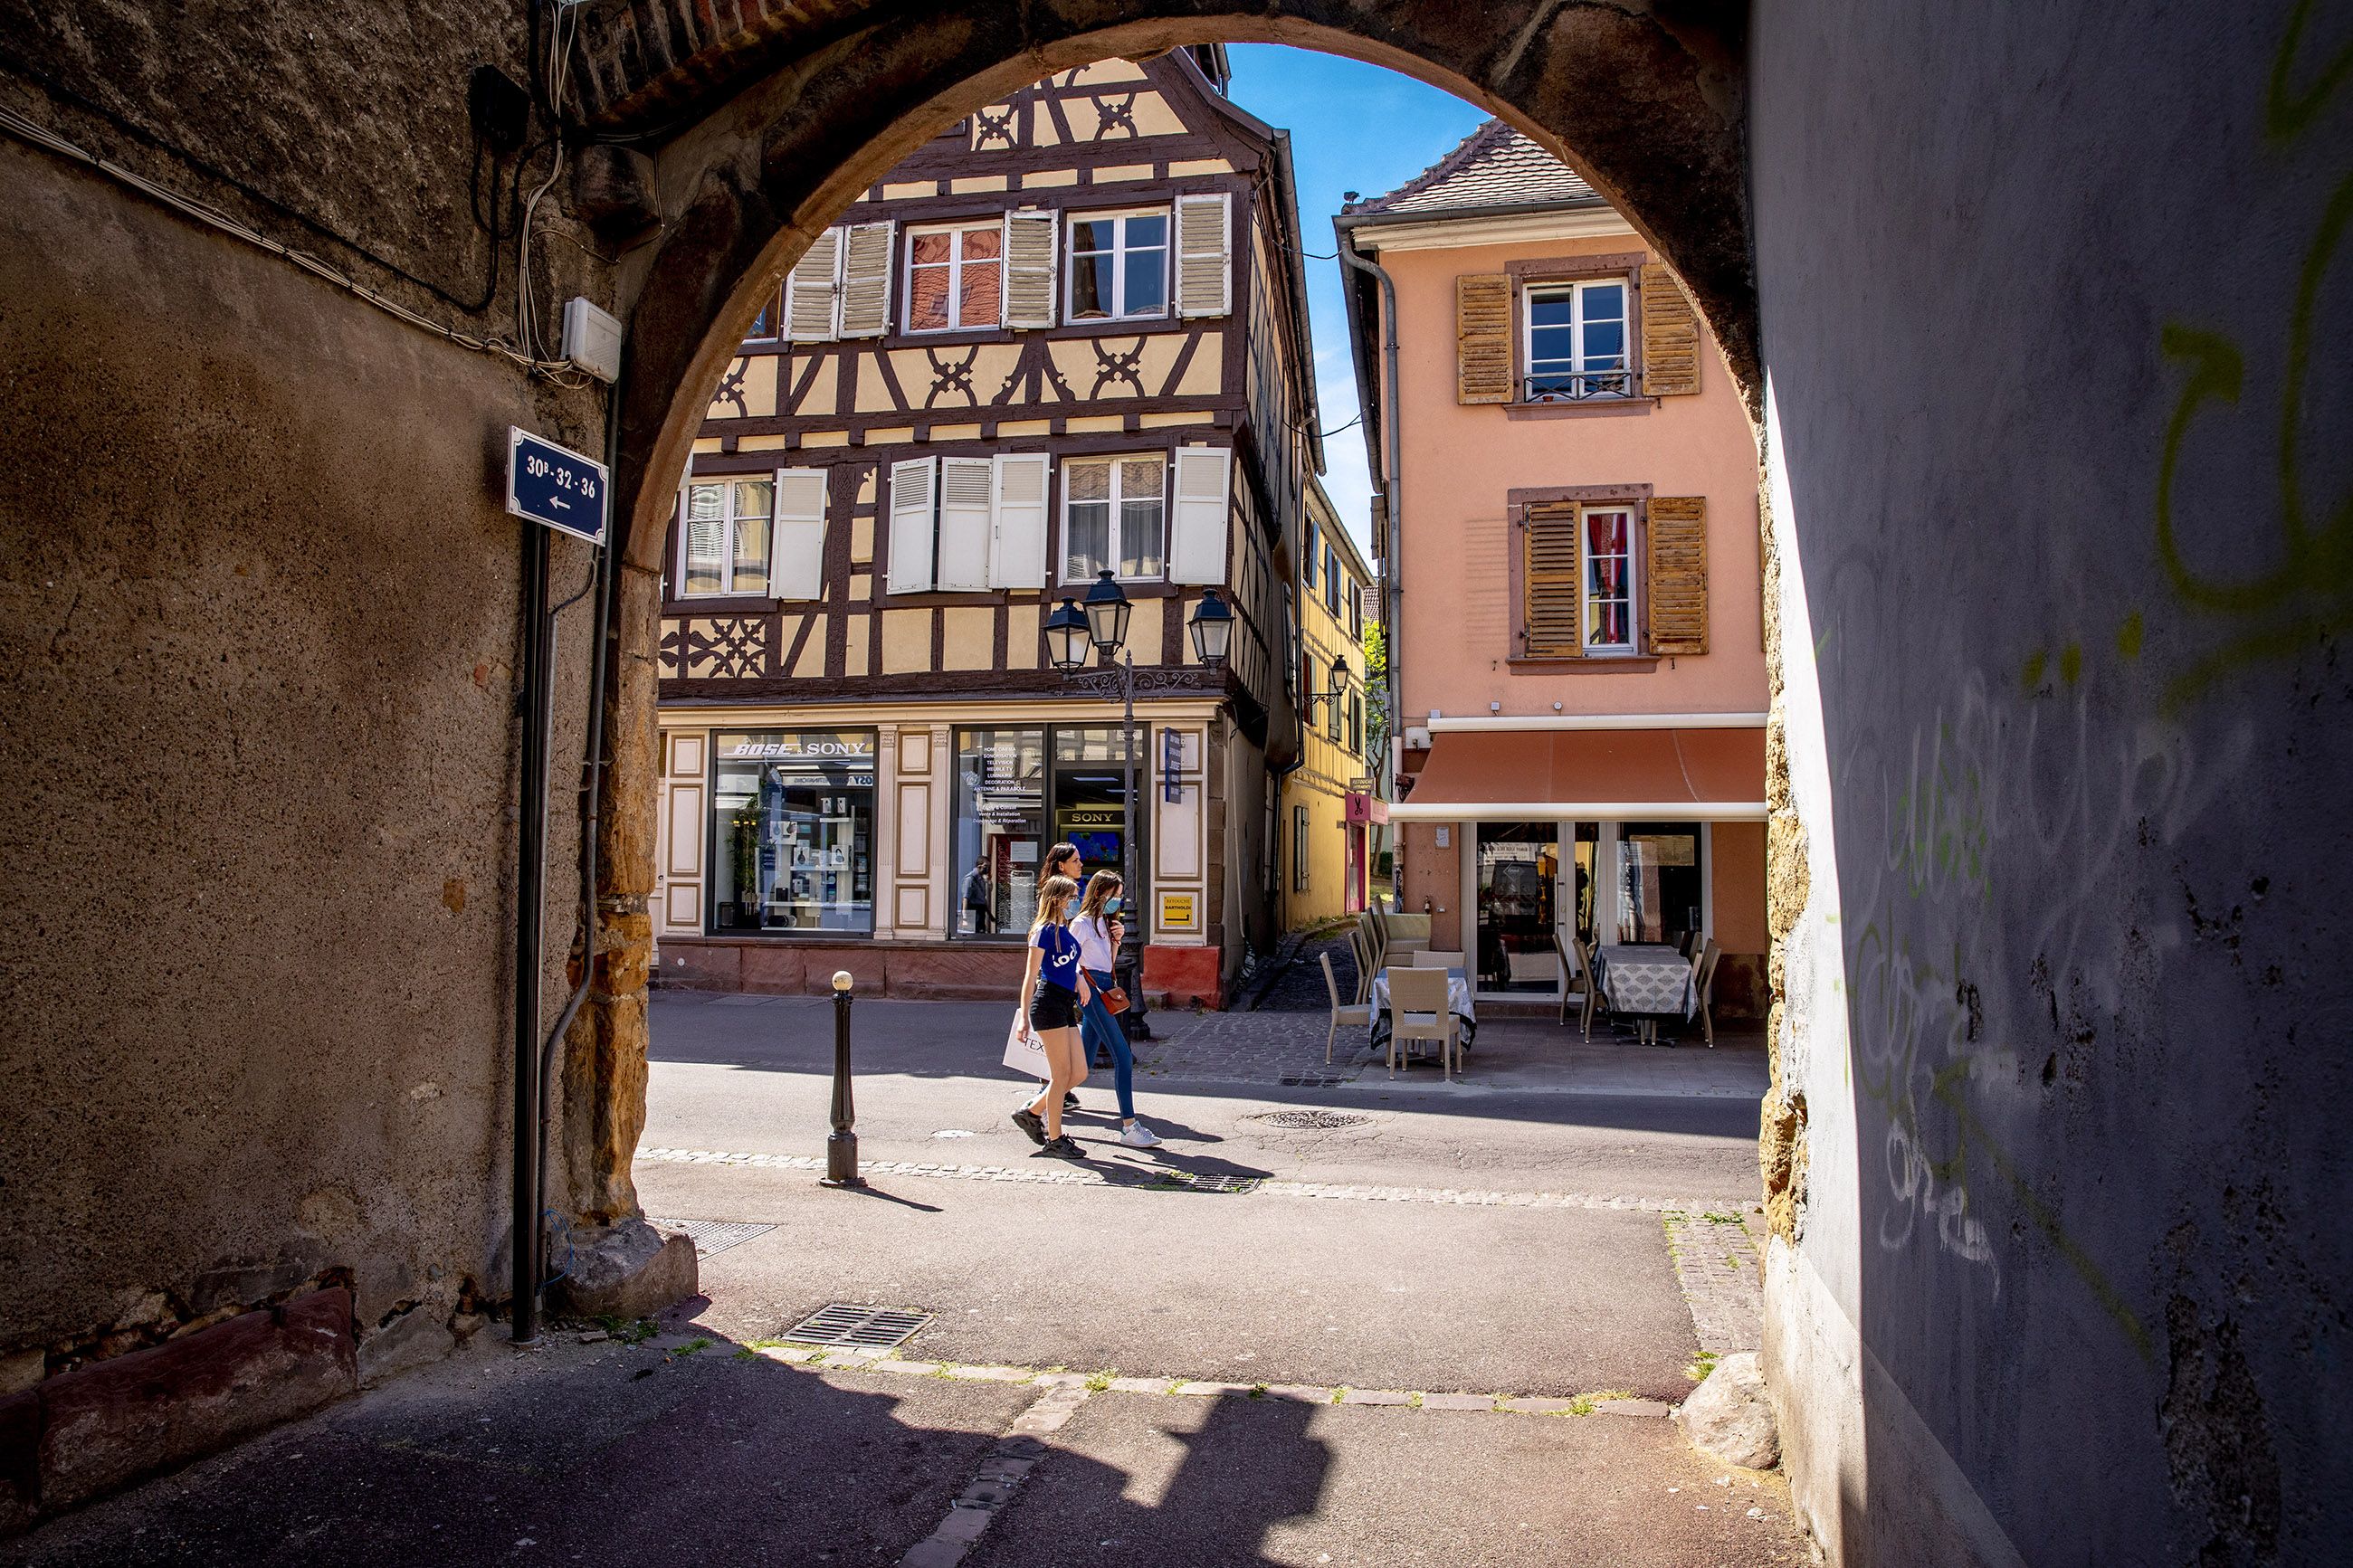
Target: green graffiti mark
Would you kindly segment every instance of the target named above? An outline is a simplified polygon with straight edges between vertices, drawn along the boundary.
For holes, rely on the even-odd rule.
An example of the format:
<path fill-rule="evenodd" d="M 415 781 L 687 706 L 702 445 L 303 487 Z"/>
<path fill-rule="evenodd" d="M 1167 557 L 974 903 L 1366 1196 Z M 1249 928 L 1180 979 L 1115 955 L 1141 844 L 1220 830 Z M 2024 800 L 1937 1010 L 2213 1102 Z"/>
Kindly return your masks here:
<path fill-rule="evenodd" d="M 2240 626 L 2223 645 L 2200 658 L 2168 685 L 2168 705 L 2177 707 L 2204 694 L 2221 676 L 2254 662 L 2293 657 L 2318 637 L 2353 628 L 2353 491 L 2316 521 L 2305 498 L 2302 441 L 2306 387 L 2320 292 L 2353 218 L 2353 173 L 2335 185 L 2301 265 L 2289 321 L 2279 412 L 2277 460 L 2282 550 L 2276 567 L 2253 578 L 2225 580 L 2200 574 L 2180 553 L 2174 515 L 2174 486 L 2184 445 L 2200 412 L 2208 402 L 2237 403 L 2243 388 L 2245 357 L 2236 343 L 2217 332 L 2175 321 L 2160 330 L 2163 354 L 2187 366 L 2187 378 L 2163 438 L 2156 499 L 2158 553 L 2176 592 L 2189 606 L 2235 619 Z M 2277 142 L 2301 136 L 2353 71 L 2353 44 L 2339 51 L 2301 94 L 2288 84 L 2311 0 L 2298 0 L 2274 63 L 2265 102 L 2265 130 Z"/>
<path fill-rule="evenodd" d="M 2021 672 L 2021 684 L 2027 695 L 2033 695 L 2042 684 L 2047 668 L 2047 656 L 2044 650 L 2037 649 L 2029 655 L 2024 662 Z"/>
<path fill-rule="evenodd" d="M 2142 612 L 2137 609 L 2126 615 L 2116 636 L 2118 654 L 2126 661 L 2137 660 L 2142 648 L 2145 630 Z"/>
<path fill-rule="evenodd" d="M 2061 674 L 2063 683 L 2072 687 L 2080 680 L 2083 668 L 2083 652 L 2079 643 L 2070 642 L 2063 649 L 2061 656 Z"/>

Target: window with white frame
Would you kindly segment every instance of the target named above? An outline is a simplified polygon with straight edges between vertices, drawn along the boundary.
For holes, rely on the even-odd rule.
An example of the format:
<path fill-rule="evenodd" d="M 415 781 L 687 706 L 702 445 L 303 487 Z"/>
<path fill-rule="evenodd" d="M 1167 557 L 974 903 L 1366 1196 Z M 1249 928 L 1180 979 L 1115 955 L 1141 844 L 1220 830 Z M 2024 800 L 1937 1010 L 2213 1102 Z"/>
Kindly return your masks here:
<path fill-rule="evenodd" d="M 1582 510 L 1579 543 L 1582 567 L 1584 647 L 1590 652 L 1630 651 L 1635 647 L 1633 510 L 1624 507 L 1589 507 Z"/>
<path fill-rule="evenodd" d="M 1158 578 L 1166 573 L 1166 458 L 1155 454 L 1067 459 L 1063 470 L 1064 529 L 1064 583 L 1083 583 L 1108 566 L 1124 578 Z"/>
<path fill-rule="evenodd" d="M 997 327 L 1002 318 L 1004 226 L 1000 218 L 908 232 L 906 306 L 908 331 L 927 331 Z"/>
<path fill-rule="evenodd" d="M 678 596 L 681 598 L 768 595 L 774 493 L 774 481 L 766 477 L 691 481 L 681 498 Z"/>
<path fill-rule="evenodd" d="M 1103 321 L 1164 316 L 1167 310 L 1169 267 L 1169 215 L 1166 208 L 1142 211 L 1075 215 L 1071 219 L 1067 251 L 1066 320 L 1072 321 Z"/>
<path fill-rule="evenodd" d="M 1525 292 L 1525 398 L 1532 402 L 1569 401 L 1630 395 L 1633 389 L 1628 349 L 1628 283 L 1622 277 L 1601 279 L 1529 286 Z"/>

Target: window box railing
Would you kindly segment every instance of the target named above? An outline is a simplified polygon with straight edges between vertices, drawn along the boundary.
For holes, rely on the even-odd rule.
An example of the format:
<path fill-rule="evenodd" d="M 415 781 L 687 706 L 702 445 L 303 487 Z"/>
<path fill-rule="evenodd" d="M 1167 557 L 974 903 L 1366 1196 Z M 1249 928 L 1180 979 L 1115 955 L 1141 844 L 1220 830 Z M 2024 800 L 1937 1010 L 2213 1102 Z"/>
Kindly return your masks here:
<path fill-rule="evenodd" d="M 1580 402 L 1600 399 L 1615 399 L 1631 396 L 1635 390 L 1630 369 L 1532 374 L 1525 381 L 1524 396 L 1527 403 Z"/>

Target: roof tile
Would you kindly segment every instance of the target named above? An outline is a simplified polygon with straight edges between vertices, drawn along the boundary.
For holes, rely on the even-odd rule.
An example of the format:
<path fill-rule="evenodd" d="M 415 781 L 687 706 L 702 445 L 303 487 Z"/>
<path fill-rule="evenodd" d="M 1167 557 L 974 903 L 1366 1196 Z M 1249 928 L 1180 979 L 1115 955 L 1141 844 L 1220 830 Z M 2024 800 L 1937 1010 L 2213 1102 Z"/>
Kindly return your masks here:
<path fill-rule="evenodd" d="M 1497 120 L 1491 118 L 1427 171 L 1389 194 L 1349 204 L 1343 210 L 1346 215 L 1435 213 L 1489 207 L 1594 201 L 1597 194 L 1577 173 L 1525 136 Z"/>

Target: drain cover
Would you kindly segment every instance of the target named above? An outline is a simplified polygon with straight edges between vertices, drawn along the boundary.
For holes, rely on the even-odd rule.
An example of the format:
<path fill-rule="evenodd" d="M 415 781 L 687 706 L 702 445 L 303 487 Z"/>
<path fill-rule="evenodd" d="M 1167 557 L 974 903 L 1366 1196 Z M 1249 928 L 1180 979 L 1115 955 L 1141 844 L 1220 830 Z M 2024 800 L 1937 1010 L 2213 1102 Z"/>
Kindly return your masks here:
<path fill-rule="evenodd" d="M 923 1310 L 836 1303 L 826 1306 L 780 1336 L 789 1342 L 818 1345 L 893 1347 L 902 1344 L 930 1321 L 933 1314 Z"/>
<path fill-rule="evenodd" d="M 1334 1130 L 1367 1124 L 1373 1120 L 1369 1116 L 1321 1110 L 1291 1110 L 1256 1113 L 1244 1119 L 1286 1129 L 1302 1130 Z"/>
<path fill-rule="evenodd" d="M 1153 1181 L 1155 1185 L 1210 1193 L 1244 1194 L 1255 1191 L 1264 1178 L 1259 1176 L 1178 1172 L 1159 1173 Z"/>
<path fill-rule="evenodd" d="M 1347 1076 L 1334 1074 L 1297 1073 L 1281 1075 L 1279 1083 L 1284 1087 L 1320 1088 L 1339 1087 L 1351 1081 Z"/>
<path fill-rule="evenodd" d="M 706 1258 L 776 1229 L 774 1225 L 750 1223 L 668 1219 L 649 1220 L 649 1224 L 687 1232 L 694 1242 L 699 1258 Z"/>

